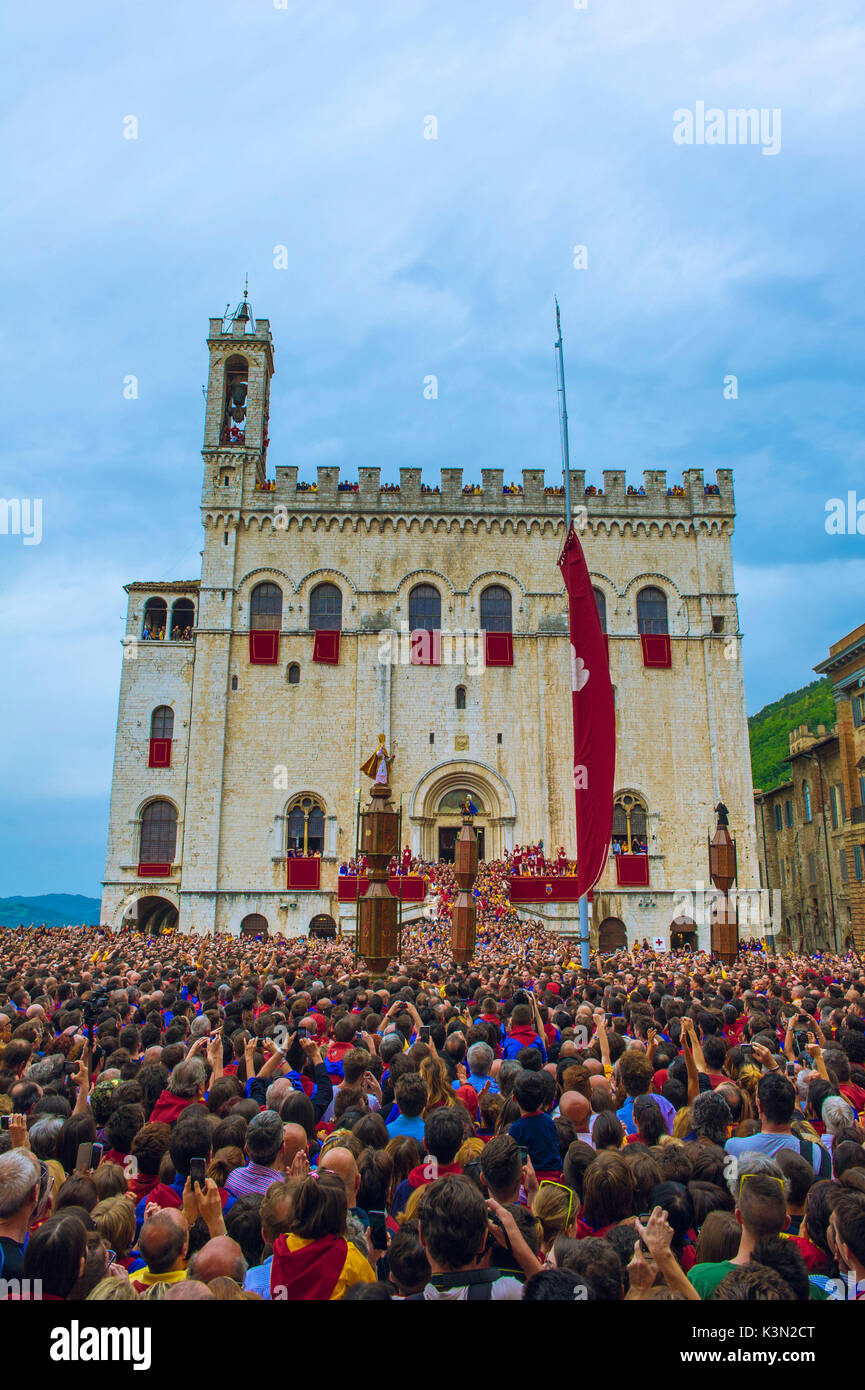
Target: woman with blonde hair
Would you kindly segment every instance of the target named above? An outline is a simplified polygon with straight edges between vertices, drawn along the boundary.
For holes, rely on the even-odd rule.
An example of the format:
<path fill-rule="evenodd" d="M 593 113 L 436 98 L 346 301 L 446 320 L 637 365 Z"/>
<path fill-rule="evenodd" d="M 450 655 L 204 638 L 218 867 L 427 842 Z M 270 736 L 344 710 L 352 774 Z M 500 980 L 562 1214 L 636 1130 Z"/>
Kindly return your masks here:
<path fill-rule="evenodd" d="M 540 1226 L 540 1253 L 545 1260 L 549 1256 L 555 1241 L 559 1236 L 571 1234 L 577 1215 L 579 1205 L 574 1192 L 562 1184 L 556 1182 L 542 1181 L 532 1204 L 532 1214 Z"/>
<path fill-rule="evenodd" d="M 427 1087 L 427 1101 L 421 1113 L 424 1120 L 436 1109 L 459 1104 L 456 1094 L 449 1081 L 445 1065 L 438 1056 L 428 1056 L 421 1061 L 419 1070 L 421 1078 Z"/>
<path fill-rule="evenodd" d="M 91 1215 L 99 1234 L 109 1250 L 114 1252 L 113 1262 L 128 1269 L 132 1261 L 130 1252 L 135 1240 L 136 1226 L 135 1209 L 132 1203 L 126 1196 L 121 1194 L 102 1199 L 93 1209 Z"/>

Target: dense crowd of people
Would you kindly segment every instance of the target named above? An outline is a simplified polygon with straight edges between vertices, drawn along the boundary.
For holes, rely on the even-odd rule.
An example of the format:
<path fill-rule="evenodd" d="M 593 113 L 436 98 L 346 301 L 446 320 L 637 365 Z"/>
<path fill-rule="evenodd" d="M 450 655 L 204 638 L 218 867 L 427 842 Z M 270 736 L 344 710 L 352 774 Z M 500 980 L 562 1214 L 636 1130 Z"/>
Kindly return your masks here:
<path fill-rule="evenodd" d="M 384 975 L 371 976 L 346 940 L 164 936 L 83 927 L 7 930 L 0 939 L 0 1285 L 7 1298 L 55 1300 L 351 1300 L 820 1301 L 865 1299 L 865 968 L 857 956 L 771 956 L 751 948 L 727 968 L 704 954 L 624 950 L 581 967 L 573 944 L 501 908 L 503 868 L 478 878 L 483 901 L 475 958 L 463 967 L 450 957 L 446 908 L 453 870 L 429 865 L 441 901 L 437 920 L 414 925 Z"/>

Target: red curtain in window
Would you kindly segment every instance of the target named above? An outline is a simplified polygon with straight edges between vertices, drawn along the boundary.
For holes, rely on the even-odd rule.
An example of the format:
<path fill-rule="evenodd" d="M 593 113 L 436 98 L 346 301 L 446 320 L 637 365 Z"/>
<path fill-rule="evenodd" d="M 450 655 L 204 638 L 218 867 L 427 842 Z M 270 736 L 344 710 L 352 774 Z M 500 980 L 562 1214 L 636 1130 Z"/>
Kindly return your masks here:
<path fill-rule="evenodd" d="M 513 667 L 513 634 L 508 632 L 485 632 L 485 666 L 494 666 Z"/>
<path fill-rule="evenodd" d="M 670 638 L 668 634 L 641 634 L 643 665 L 647 668 L 671 668 L 671 651 Z"/>
<path fill-rule="evenodd" d="M 308 857 L 304 858 L 288 858 L 287 863 L 287 888 L 294 890 L 317 890 L 320 886 L 320 878 L 321 860 L 317 857 Z"/>
<path fill-rule="evenodd" d="M 149 750 L 148 767 L 153 768 L 169 768 L 171 763 L 171 750 L 172 740 L 164 738 L 150 738 L 149 743 Z"/>
<path fill-rule="evenodd" d="M 279 659 L 279 631 L 273 630 L 250 630 L 249 635 L 249 658 L 250 664 L 277 664 Z"/>
<path fill-rule="evenodd" d="M 439 666 L 441 661 L 441 635 L 439 630 L 418 630 L 411 631 L 410 661 L 411 665 L 430 666 Z"/>
<path fill-rule="evenodd" d="M 324 664 L 339 664 L 340 646 L 340 631 L 326 630 L 316 630 L 314 636 L 313 662 Z"/>
<path fill-rule="evenodd" d="M 169 877 L 171 872 L 171 865 L 168 863 L 155 863 L 139 862 L 138 869 L 138 876 L 142 878 L 160 878 Z"/>

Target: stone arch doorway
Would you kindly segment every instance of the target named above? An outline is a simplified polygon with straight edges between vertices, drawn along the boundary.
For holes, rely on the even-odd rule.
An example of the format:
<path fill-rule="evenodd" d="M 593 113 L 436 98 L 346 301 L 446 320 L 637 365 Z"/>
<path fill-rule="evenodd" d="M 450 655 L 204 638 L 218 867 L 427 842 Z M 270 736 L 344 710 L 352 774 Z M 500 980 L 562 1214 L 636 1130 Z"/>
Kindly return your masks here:
<path fill-rule="evenodd" d="M 167 931 L 177 930 L 179 916 L 177 907 L 167 899 L 160 896 L 143 896 L 135 901 L 123 916 L 122 928 L 128 928 L 152 935 L 157 935 Z"/>
<path fill-rule="evenodd" d="M 481 793 L 467 786 L 447 790 L 440 800 L 436 813 L 436 828 L 437 858 L 445 862 L 453 864 L 456 840 L 462 825 L 463 806 L 467 798 L 477 809 L 473 823 L 477 835 L 479 860 L 484 860 L 485 853 L 487 812 Z"/>
<path fill-rule="evenodd" d="M 326 939 L 334 939 L 337 934 L 336 923 L 332 915 L 322 913 L 314 915 L 309 924 L 308 933 L 311 938 Z"/>
<path fill-rule="evenodd" d="M 424 859 L 452 861 L 454 845 L 461 826 L 461 804 L 467 794 L 478 808 L 474 823 L 478 838 L 479 857 L 486 859 L 500 858 L 513 837 L 513 827 L 516 820 L 516 804 L 512 789 L 497 770 L 485 764 L 467 759 L 457 759 L 432 767 L 417 783 L 409 801 L 409 820 L 412 830 L 414 852 Z"/>
<path fill-rule="evenodd" d="M 265 938 L 269 933 L 269 925 L 267 920 L 262 914 L 254 913 L 246 916 L 242 921 L 240 927 L 240 935 L 248 937 L 264 936 Z"/>
<path fill-rule="evenodd" d="M 695 952 L 698 948 L 698 940 L 697 927 L 695 921 L 689 917 L 679 916 L 670 923 L 670 947 L 672 951 L 689 949 Z"/>
<path fill-rule="evenodd" d="M 601 922 L 598 934 L 598 948 L 600 952 L 607 953 L 627 948 L 627 935 L 625 925 L 620 919 L 610 917 Z"/>

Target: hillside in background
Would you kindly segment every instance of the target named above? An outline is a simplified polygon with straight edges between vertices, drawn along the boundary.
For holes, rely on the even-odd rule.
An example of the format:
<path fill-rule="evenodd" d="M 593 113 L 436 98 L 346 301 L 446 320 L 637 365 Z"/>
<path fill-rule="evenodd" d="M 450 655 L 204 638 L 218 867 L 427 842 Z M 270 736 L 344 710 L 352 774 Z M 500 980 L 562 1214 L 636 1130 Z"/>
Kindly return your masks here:
<path fill-rule="evenodd" d="M 30 924 L 54 926 L 85 923 L 98 926 L 100 919 L 100 900 L 81 895 L 47 894 L 28 897 L 14 897 L 0 898 L 0 927 L 11 927 Z"/>
<path fill-rule="evenodd" d="M 789 779 L 789 732 L 801 725 L 807 725 L 814 731 L 819 723 L 831 728 L 835 722 L 835 710 L 831 682 L 828 678 L 821 678 L 769 705 L 748 719 L 753 786 L 766 792 L 782 781 Z"/>

